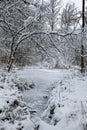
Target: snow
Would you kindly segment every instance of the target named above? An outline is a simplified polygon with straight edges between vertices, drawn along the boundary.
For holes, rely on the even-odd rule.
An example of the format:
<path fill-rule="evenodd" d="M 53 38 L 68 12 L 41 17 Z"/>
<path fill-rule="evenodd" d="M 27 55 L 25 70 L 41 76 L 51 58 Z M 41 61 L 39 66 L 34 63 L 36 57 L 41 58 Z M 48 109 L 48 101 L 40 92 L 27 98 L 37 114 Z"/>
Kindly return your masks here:
<path fill-rule="evenodd" d="M 24 27 L 26 27 L 34 22 L 36 22 L 36 20 L 33 16 L 29 16 L 24 22 Z"/>
<path fill-rule="evenodd" d="M 26 106 L 26 105 L 22 100 L 22 94 L 18 89 L 16 85 L 13 81 L 16 81 L 17 76 L 16 78 L 14 74 L 15 73 L 7 73 L 6 71 L 2 70 L 0 70 L 0 130 L 14 130 L 19 129 L 23 127 L 23 130 L 25 130 L 29 129 L 30 130 L 34 130 L 34 125 L 32 121 L 30 119 L 30 114 L 29 110 Z"/>
<path fill-rule="evenodd" d="M 33 5 L 29 5 L 29 9 L 34 12 L 38 11 L 37 10 L 37 8 Z"/>
<path fill-rule="evenodd" d="M 1 79 L 0 80 L 0 98 L 1 96 L 0 104 L 0 108 L 3 112 L 0 113 L 0 129 L 4 128 L 7 130 L 15 130 L 21 128 L 19 129 L 28 130 L 35 130 L 33 129 L 42 130 L 78 130 L 76 129 L 82 130 L 86 130 L 87 128 L 87 79 L 87 75 L 83 76 L 80 74 L 79 70 L 73 69 L 53 69 L 55 70 L 36 67 L 25 67 L 21 69 L 16 69 L 12 72 L 8 74 L 6 71 L 2 70 L 0 72 Z M 34 84 L 33 85 L 32 89 L 20 91 L 14 83 L 14 79 L 17 82 L 21 83 L 22 81 L 30 84 Z M 19 105 L 12 107 L 14 100 L 15 100 L 19 101 Z M 7 120 L 6 117 L 6 114 L 8 118 L 10 113 L 11 119 Z M 3 122 L 3 118 L 4 116 L 5 120 Z M 21 82 L 19 82 L 19 79 L 21 79 Z M 11 108 L 12 112 L 9 111 Z M 9 101 L 8 103 L 6 102 Z M 13 122 L 15 123 L 10 123 Z"/>

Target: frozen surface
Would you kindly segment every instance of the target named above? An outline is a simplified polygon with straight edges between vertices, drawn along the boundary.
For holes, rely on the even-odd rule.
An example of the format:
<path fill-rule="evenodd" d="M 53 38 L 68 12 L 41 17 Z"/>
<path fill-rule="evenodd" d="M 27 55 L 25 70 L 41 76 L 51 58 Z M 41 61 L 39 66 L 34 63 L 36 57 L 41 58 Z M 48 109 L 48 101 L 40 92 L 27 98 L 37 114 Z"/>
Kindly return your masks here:
<path fill-rule="evenodd" d="M 81 74 L 77 71 L 72 69 L 70 70 L 61 70 L 63 69 L 56 70 L 52 70 L 33 68 L 24 68 L 24 70 L 20 71 L 17 73 L 21 78 L 25 78 L 27 81 L 36 83 L 34 89 L 25 92 L 24 94 L 24 98 L 26 102 L 30 104 L 33 108 L 35 108 L 37 112 L 37 116 L 38 116 L 44 121 L 40 121 L 40 130 L 47 130 L 45 129 L 54 130 L 58 130 L 58 128 L 61 130 L 75 130 L 78 128 L 79 130 L 86 126 L 85 125 L 85 120 L 87 120 L 82 117 L 84 117 L 84 113 L 86 113 L 86 109 L 87 105 L 86 100 L 87 102 L 87 94 L 86 96 L 87 89 L 86 85 L 87 81 L 87 76 L 81 76 Z M 50 111 L 50 110 L 52 106 L 55 106 L 54 114 L 52 116 L 51 114 L 51 119 L 49 119 Z M 44 98 L 44 97 L 48 97 L 49 98 Z M 82 123 L 83 121 L 83 125 Z"/>
<path fill-rule="evenodd" d="M 36 108 L 36 109 L 38 113 L 40 117 L 42 113 L 45 110 L 47 102 L 47 98 L 53 86 L 56 82 L 57 81 L 65 77 L 66 75 L 66 71 L 68 70 L 61 71 L 63 70 L 51 70 L 43 69 L 25 68 L 24 70 L 20 71 L 17 73 L 19 77 L 26 79 L 29 82 L 33 82 L 35 85 L 34 89 L 32 89 L 29 91 L 25 91 L 24 94 L 24 100 L 28 103 L 34 108 Z"/>
<path fill-rule="evenodd" d="M 13 74 L 13 72 L 9 74 L 5 72 L 2 70 L 0 70 L 0 77 L 1 75 L 0 84 L 0 98 L 1 96 L 0 105 L 0 129 L 4 128 L 6 130 L 14 130 L 18 129 L 27 130 L 36 130 L 34 129 L 41 130 L 78 130 L 76 129 L 83 130 L 87 130 L 87 75 L 83 76 L 82 76 L 78 70 L 74 69 L 62 69 L 56 70 L 58 69 L 52 70 L 44 69 L 40 69 L 36 67 L 26 67 L 20 70 L 16 69 L 15 70 Z M 31 89 L 20 92 L 13 82 L 14 81 L 18 82 L 18 78 L 30 83 L 30 84 L 33 83 L 33 87 Z M 12 105 L 14 102 L 14 100 L 18 100 L 20 102 L 19 105 L 13 107 Z M 30 113 L 33 112 L 36 111 L 35 113 Z M 10 118 L 6 118 L 9 117 L 10 115 Z M 24 101 L 22 99 L 23 97 Z M 4 116 L 4 121 L 3 119 Z"/>

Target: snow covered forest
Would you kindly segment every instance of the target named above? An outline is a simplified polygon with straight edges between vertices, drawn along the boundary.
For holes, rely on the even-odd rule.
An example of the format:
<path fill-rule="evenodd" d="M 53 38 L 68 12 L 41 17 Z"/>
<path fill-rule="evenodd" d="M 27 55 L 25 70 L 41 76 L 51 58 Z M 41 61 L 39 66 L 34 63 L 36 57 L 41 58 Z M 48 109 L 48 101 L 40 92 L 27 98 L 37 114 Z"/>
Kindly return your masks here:
<path fill-rule="evenodd" d="M 64 3 L 64 0 L 0 0 L 0 130 L 78 130 L 87 130 L 87 13 L 86 0 L 81 0 L 82 5 L 81 9 L 77 7 L 73 0 L 73 2 Z"/>
<path fill-rule="evenodd" d="M 0 60 L 1 66 L 9 64 L 8 65 L 12 64 L 11 67 L 13 66 L 17 66 L 34 65 L 39 63 L 43 63 L 47 65 L 52 68 L 65 68 L 73 66 L 73 65 L 80 66 L 81 54 L 81 45 L 83 41 L 84 43 L 84 48 L 85 48 L 84 52 L 86 56 L 86 26 L 85 28 L 85 32 L 84 37 L 83 39 L 81 24 L 81 11 L 76 8 L 74 3 L 67 3 L 66 6 L 63 6 L 63 1 L 55 0 L 44 1 L 42 0 L 11 0 L 1 0 L 0 3 Z M 85 57 L 85 65 L 86 63 L 87 57 L 86 59 Z"/>

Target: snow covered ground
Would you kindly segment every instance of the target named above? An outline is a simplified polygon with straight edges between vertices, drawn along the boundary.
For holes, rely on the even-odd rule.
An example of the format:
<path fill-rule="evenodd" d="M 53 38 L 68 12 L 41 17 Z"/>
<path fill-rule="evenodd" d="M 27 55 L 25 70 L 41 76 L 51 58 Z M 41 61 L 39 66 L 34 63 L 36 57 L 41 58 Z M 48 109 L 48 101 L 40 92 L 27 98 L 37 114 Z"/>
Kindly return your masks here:
<path fill-rule="evenodd" d="M 58 69 L 52 70 L 35 68 L 31 67 L 26 67 L 20 70 L 15 70 L 15 71 L 8 74 L 4 71 L 1 70 L 0 73 L 1 78 L 0 81 L 0 98 L 1 96 L 0 105 L 0 130 L 4 129 L 5 130 L 59 130 L 77 130 L 75 129 L 83 130 L 87 130 L 87 79 L 87 75 L 83 76 L 82 76 L 78 70 L 72 69 L 62 69 L 56 70 Z M 25 87 L 23 88 L 20 87 Z"/>

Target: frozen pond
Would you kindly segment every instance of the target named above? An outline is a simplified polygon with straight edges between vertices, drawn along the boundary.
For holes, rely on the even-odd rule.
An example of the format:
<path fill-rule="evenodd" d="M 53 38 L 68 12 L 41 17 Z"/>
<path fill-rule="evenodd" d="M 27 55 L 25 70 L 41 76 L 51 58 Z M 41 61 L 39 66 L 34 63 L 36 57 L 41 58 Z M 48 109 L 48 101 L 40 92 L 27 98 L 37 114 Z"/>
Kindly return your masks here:
<path fill-rule="evenodd" d="M 57 81 L 66 74 L 66 69 L 64 74 L 64 70 L 63 69 L 63 73 L 62 75 L 62 70 L 55 70 L 39 69 L 29 68 L 25 68 L 25 69 L 21 71 L 22 70 L 18 71 L 18 76 L 25 79 L 29 82 L 33 82 L 35 84 L 34 88 L 28 91 L 25 91 L 24 94 L 24 99 L 30 106 L 36 110 L 38 115 L 41 117 L 42 114 L 46 107 L 47 101 L 47 97 L 49 94 L 54 83 Z"/>

